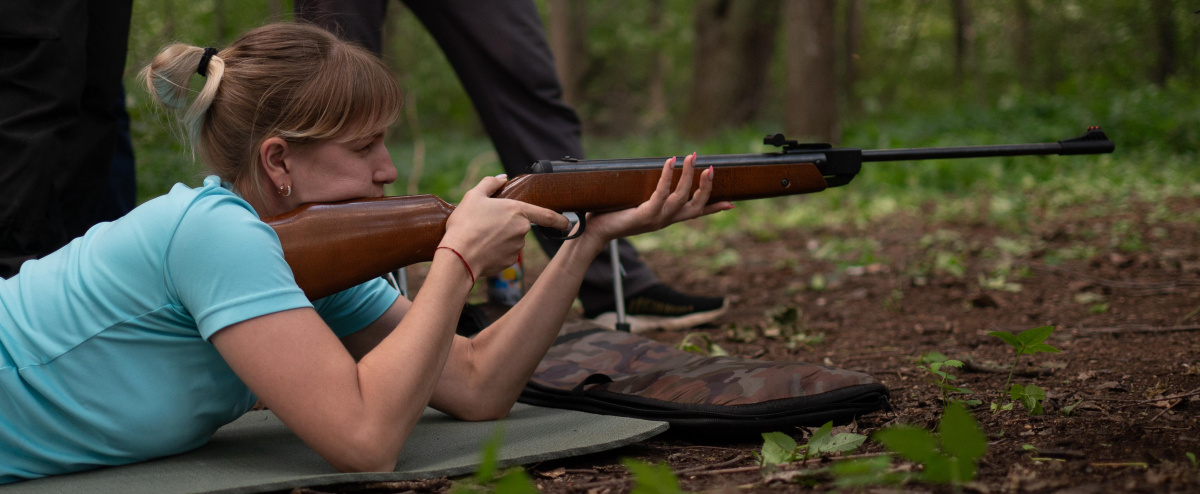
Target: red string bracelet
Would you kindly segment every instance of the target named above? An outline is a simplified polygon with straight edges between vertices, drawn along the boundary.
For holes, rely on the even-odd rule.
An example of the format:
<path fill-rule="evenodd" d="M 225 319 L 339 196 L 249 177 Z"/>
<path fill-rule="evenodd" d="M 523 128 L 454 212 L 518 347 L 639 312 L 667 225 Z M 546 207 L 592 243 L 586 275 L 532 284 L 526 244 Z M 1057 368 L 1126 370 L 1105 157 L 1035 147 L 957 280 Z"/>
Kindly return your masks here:
<path fill-rule="evenodd" d="M 471 268 L 467 262 L 464 256 L 456 250 L 450 247 L 444 246 L 438 246 L 435 250 L 445 249 L 455 254 L 462 262 L 467 272 L 471 279 L 473 286 L 475 283 L 476 279 Z"/>

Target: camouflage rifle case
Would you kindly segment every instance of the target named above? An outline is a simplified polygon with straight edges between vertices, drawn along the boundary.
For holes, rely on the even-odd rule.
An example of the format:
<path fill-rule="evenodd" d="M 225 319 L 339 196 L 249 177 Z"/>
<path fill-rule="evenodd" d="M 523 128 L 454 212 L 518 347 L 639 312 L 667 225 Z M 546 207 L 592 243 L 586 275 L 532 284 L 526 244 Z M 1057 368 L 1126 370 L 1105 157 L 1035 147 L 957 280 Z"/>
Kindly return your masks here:
<path fill-rule="evenodd" d="M 711 357 L 679 350 L 672 346 L 630 333 L 594 328 L 560 335 L 540 364 L 518 400 L 526 404 L 670 422 L 672 428 L 703 428 L 707 430 L 739 433 L 775 430 L 791 426 L 818 426 L 828 421 L 847 422 L 856 416 L 888 408 L 888 389 L 872 377 L 862 373 L 794 362 L 772 362 L 730 357 Z"/>

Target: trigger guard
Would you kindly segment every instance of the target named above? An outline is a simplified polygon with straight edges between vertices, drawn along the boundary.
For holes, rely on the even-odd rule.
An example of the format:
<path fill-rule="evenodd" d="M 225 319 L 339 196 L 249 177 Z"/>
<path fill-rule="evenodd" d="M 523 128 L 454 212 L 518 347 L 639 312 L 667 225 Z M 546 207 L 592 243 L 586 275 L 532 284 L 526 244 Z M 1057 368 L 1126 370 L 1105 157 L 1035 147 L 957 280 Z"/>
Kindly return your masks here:
<path fill-rule="evenodd" d="M 548 239 L 564 241 L 573 239 L 578 237 L 584 232 L 586 225 L 586 215 L 582 215 L 572 212 L 565 212 L 564 215 L 570 220 L 574 218 L 567 230 L 560 230 L 539 225 L 533 225 L 533 228 L 539 232 L 544 237 Z M 573 234 L 570 231 L 575 230 Z"/>

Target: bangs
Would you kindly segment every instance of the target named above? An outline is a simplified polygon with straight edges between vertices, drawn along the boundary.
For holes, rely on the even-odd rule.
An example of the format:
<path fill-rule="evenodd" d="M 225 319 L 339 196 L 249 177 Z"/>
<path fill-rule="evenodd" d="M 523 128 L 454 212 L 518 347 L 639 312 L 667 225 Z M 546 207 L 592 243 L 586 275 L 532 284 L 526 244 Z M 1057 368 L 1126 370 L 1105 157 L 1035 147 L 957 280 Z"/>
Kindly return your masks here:
<path fill-rule="evenodd" d="M 339 142 L 346 142 L 370 136 L 391 125 L 399 116 L 401 100 L 400 91 L 394 79 L 378 57 L 354 45 L 340 44 L 335 46 L 327 59 L 317 63 L 312 77 L 304 83 L 282 113 L 279 128 L 281 137 L 299 142 L 334 139 Z"/>

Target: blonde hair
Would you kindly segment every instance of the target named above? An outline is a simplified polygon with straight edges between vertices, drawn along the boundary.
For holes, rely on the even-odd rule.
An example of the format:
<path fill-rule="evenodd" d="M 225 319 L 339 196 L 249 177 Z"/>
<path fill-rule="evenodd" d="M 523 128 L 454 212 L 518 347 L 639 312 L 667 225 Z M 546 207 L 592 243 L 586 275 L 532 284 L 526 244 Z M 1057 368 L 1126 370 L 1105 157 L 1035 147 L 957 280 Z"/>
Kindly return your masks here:
<path fill-rule="evenodd" d="M 398 85 L 379 59 L 362 48 L 343 41 L 317 26 L 282 23 L 263 26 L 248 32 L 210 58 L 203 87 L 188 107 L 189 82 L 196 72 L 206 49 L 184 44 L 173 44 L 164 48 L 140 74 L 152 96 L 165 107 L 184 111 L 180 122 L 201 162 L 220 178 L 237 186 L 242 193 L 263 191 L 258 149 L 265 140 L 276 135 L 298 145 L 329 139 L 347 141 L 365 137 L 390 124 L 399 116 L 401 97 Z"/>

